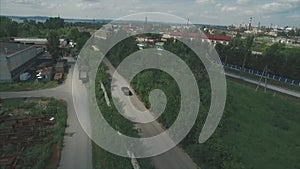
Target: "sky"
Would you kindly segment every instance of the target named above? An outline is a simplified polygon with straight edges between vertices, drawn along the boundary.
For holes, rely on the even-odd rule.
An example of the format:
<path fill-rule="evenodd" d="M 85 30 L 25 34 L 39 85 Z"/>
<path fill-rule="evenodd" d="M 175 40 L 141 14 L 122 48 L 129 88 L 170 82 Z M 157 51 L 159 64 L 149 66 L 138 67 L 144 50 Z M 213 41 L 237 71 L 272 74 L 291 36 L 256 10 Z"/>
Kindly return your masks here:
<path fill-rule="evenodd" d="M 193 23 L 228 25 L 232 25 L 247 24 L 251 16 L 252 18 L 252 25 L 257 26 L 259 21 L 263 26 L 277 25 L 281 27 L 285 26 L 296 27 L 300 27 L 300 0 L 216 0 L 0 0 L 0 15 L 25 16 L 59 16 L 63 18 L 97 19 L 114 19 L 133 14 L 143 12 L 162 12 L 178 16 L 189 20 Z M 151 21 L 151 16 L 148 16 L 148 20 Z"/>

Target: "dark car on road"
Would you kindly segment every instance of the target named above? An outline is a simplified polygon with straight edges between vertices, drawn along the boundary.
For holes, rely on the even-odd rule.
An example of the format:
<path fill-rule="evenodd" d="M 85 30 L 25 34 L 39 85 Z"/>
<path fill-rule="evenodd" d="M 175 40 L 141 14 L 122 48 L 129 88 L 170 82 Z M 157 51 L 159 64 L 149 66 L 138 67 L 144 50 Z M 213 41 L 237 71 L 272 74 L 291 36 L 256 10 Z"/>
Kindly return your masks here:
<path fill-rule="evenodd" d="M 124 95 L 129 96 L 133 95 L 129 88 L 127 87 L 121 87 L 122 92 L 123 90 Z"/>

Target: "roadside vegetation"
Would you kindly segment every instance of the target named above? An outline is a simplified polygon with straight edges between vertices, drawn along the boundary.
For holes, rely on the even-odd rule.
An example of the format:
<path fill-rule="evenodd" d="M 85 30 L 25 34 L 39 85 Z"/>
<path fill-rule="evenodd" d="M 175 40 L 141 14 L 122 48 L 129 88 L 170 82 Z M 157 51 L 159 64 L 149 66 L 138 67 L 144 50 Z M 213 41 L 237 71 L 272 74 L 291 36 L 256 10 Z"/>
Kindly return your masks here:
<path fill-rule="evenodd" d="M 1 112 L 0 116 L 1 124 L 0 122 L 1 142 L 0 158 L 13 160 L 7 164 L 1 163 L 1 168 L 29 168 L 38 169 L 43 168 L 52 169 L 57 168 L 60 156 L 60 152 L 63 147 L 63 140 L 65 131 L 67 115 L 67 107 L 65 102 L 61 100 L 50 99 L 46 98 L 25 98 L 21 99 L 7 99 L 1 100 L 0 107 Z"/>
<path fill-rule="evenodd" d="M 56 81 L 44 82 L 38 82 L 34 80 L 31 81 L 21 82 L 2 83 L 0 83 L 0 92 L 13 91 L 27 91 L 40 89 L 53 88 L 58 86 L 60 84 Z"/>
<path fill-rule="evenodd" d="M 139 137 L 138 132 L 135 128 L 133 123 L 123 117 L 113 105 L 110 108 L 107 104 L 104 98 L 104 93 L 100 86 L 100 82 L 102 82 L 106 89 L 110 89 L 111 85 L 110 75 L 106 72 L 107 68 L 103 65 L 100 65 L 97 75 L 96 80 L 95 91 L 98 105 L 101 110 L 103 116 L 108 123 L 118 131 L 123 134 L 128 136 L 135 137 Z M 106 151 L 97 145 L 98 144 L 92 143 L 93 157 L 93 165 L 94 169 L 112 169 L 110 168 L 119 169 L 132 169 L 133 167 L 129 158 L 122 157 L 118 156 Z M 152 164 L 149 159 L 137 159 L 141 168 L 144 169 L 154 169 Z M 106 90 L 108 95 L 109 99 L 112 100 L 110 90 Z"/>
<path fill-rule="evenodd" d="M 210 139 L 203 144 L 198 144 L 198 138 L 202 128 L 208 112 L 210 104 L 210 86 L 208 78 L 200 61 L 184 45 L 179 42 L 174 42 L 164 44 L 165 49 L 176 54 L 188 64 L 194 74 L 200 88 L 201 104 L 195 125 L 187 136 L 180 144 L 184 149 L 202 169 L 258 169 L 265 168 L 280 169 L 284 168 L 289 169 L 300 168 L 299 163 L 300 149 L 298 141 L 300 138 L 299 131 L 300 133 L 300 109 L 299 100 L 292 100 L 272 95 L 272 93 L 255 92 L 254 88 L 229 80 L 227 80 L 228 89 L 226 107 L 221 121 L 216 131 Z M 164 113 L 160 116 L 159 121 L 167 128 L 172 125 L 177 116 L 180 99 L 180 92 L 176 83 L 171 77 L 162 71 L 149 69 L 138 74 L 130 84 L 135 90 L 141 100 L 145 103 L 146 107 L 150 106 L 148 98 L 150 91 L 154 89 L 162 89 L 167 97 L 168 102 Z M 137 50 L 129 45 L 136 43 L 132 40 L 132 42 L 120 43 L 115 46 L 107 56 L 115 67 L 128 55 L 123 55 L 122 51 L 129 54 Z M 116 47 L 119 50 L 112 50 Z"/>

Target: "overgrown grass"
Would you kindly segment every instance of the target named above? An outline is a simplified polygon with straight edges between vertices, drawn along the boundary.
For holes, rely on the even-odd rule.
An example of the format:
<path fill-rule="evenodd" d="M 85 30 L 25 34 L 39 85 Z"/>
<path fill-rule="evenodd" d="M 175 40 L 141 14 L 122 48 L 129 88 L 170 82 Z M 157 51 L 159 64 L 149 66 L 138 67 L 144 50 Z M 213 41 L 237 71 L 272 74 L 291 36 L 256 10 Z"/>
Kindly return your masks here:
<path fill-rule="evenodd" d="M 50 98 L 39 98 L 31 99 L 33 98 L 28 99 L 5 99 L 2 104 L 2 108 L 8 112 L 12 118 L 27 117 L 36 117 L 49 116 L 55 118 L 55 122 L 53 126 L 48 128 L 50 132 L 50 138 L 53 138 L 49 141 L 45 141 L 44 138 L 41 138 L 42 141 L 38 144 L 34 144 L 27 146 L 22 155 L 22 157 L 24 160 L 24 165 L 29 167 L 32 163 L 32 160 L 36 161 L 33 168 L 37 169 L 44 168 L 48 161 L 51 154 L 51 144 L 57 144 L 60 152 L 61 148 L 62 150 L 67 117 L 67 106 L 65 102 L 61 100 L 57 100 Z M 12 153 L 20 148 L 18 145 L 7 145 L 11 152 Z"/>
<path fill-rule="evenodd" d="M 61 80 L 57 81 L 54 80 L 46 82 L 38 82 L 36 78 L 32 76 L 29 80 L 25 81 L 19 81 L 4 83 L 0 83 L 0 92 L 9 91 L 28 91 L 40 89 L 54 88 L 58 86 L 64 82 L 67 78 L 69 72 L 69 68 L 65 68 L 63 75 L 63 77 Z"/>
<path fill-rule="evenodd" d="M 267 51 L 267 49 L 272 45 L 267 43 L 267 42 L 255 42 L 254 44 L 253 42 L 252 50 L 254 51 L 263 52 L 263 53 Z"/>
<path fill-rule="evenodd" d="M 101 109 L 102 114 L 105 119 L 111 126 L 125 135 L 133 137 L 138 137 L 138 131 L 134 128 L 134 124 L 130 121 L 121 116 L 113 104 L 111 107 L 107 106 L 106 102 L 104 98 L 104 93 L 100 86 L 100 81 L 103 83 L 106 89 L 110 89 L 110 83 L 111 83 L 109 75 L 106 72 L 107 68 L 105 66 L 101 65 L 98 71 L 96 81 L 95 91 L 98 105 Z M 130 158 L 121 157 L 106 151 L 97 145 L 98 144 L 92 143 L 92 152 L 93 158 L 92 160 L 94 169 L 131 169 L 133 168 L 131 163 Z M 149 159 L 141 159 L 143 160 L 138 159 L 139 164 L 142 169 L 153 169 L 153 165 Z M 111 90 L 106 90 L 109 97 L 111 101 Z M 98 132 L 100 131 L 95 131 Z"/>
<path fill-rule="evenodd" d="M 228 169 L 240 168 L 245 169 L 283 169 L 295 169 L 300 167 L 299 159 L 300 153 L 300 148 L 299 144 L 300 136 L 300 104 L 280 97 L 274 97 L 270 94 L 266 94 L 262 92 L 257 92 L 252 88 L 228 80 L 228 97 L 224 115 L 221 124 L 211 139 L 202 145 L 196 144 L 187 146 L 186 149 L 198 165 L 204 169 L 216 168 L 213 161 L 224 161 L 221 168 Z M 215 150 L 210 152 L 207 150 Z M 226 154 L 228 158 L 224 158 Z M 222 157 L 225 159 L 217 159 Z M 209 147 L 216 147 L 216 149 Z M 220 149 L 223 151 L 216 151 Z"/>
<path fill-rule="evenodd" d="M 53 81 L 42 83 L 34 81 L 31 81 L 27 82 L 18 82 L 4 83 L 0 83 L 0 91 L 25 91 L 41 89 L 52 88 L 57 87 L 59 85 L 57 81 Z"/>

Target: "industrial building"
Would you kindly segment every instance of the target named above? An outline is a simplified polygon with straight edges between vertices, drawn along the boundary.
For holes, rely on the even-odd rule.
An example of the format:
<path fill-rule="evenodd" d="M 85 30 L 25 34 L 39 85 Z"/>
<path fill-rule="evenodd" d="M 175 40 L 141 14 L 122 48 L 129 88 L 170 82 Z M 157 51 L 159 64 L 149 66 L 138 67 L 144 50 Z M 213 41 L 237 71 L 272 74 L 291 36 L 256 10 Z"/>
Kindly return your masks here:
<path fill-rule="evenodd" d="M 43 52 L 43 48 L 37 48 L 35 45 L 29 44 L 13 43 L 5 42 L 0 42 L 0 82 L 11 82 L 16 79 L 18 79 L 21 73 L 22 73 L 32 66 L 35 62 L 35 60 L 38 55 L 39 54 Z"/>

